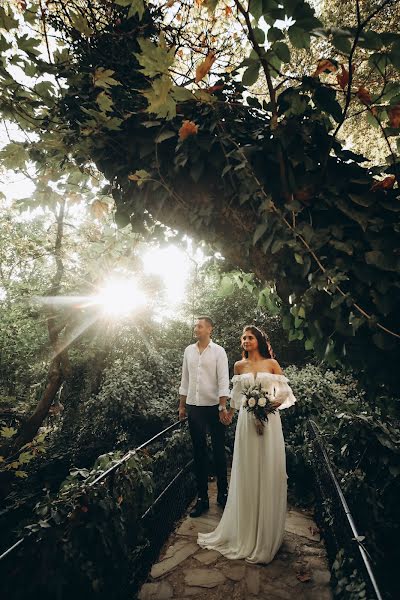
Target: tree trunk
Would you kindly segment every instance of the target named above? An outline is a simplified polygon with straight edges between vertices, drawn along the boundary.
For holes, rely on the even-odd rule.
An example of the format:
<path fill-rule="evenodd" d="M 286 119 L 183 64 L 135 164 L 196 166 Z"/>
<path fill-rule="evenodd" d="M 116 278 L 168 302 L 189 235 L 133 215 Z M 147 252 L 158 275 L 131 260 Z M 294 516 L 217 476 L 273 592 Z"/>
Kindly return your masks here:
<path fill-rule="evenodd" d="M 20 430 L 18 435 L 13 444 L 13 452 L 17 451 L 24 445 L 33 440 L 47 415 L 56 395 L 64 380 L 64 376 L 60 364 L 60 358 L 56 357 L 51 363 L 49 368 L 47 384 L 43 394 L 32 415 L 25 421 Z"/>

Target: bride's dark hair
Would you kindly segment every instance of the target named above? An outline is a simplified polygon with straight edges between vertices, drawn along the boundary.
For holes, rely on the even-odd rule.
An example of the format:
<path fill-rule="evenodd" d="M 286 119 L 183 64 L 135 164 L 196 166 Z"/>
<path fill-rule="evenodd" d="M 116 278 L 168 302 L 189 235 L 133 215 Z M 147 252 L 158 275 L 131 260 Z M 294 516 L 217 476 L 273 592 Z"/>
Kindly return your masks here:
<path fill-rule="evenodd" d="M 265 358 L 274 358 L 274 354 L 270 343 L 266 333 L 259 328 L 254 325 L 249 325 L 244 327 L 243 334 L 247 331 L 251 331 L 251 332 L 256 338 L 258 342 L 258 349 L 261 355 Z M 243 356 L 248 359 L 248 352 L 244 351 Z"/>

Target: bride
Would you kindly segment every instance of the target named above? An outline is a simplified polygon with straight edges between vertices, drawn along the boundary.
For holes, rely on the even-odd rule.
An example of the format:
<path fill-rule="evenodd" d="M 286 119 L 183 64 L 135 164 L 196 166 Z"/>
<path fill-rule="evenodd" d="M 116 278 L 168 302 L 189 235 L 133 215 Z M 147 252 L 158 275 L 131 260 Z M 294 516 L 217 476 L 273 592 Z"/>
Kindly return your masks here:
<path fill-rule="evenodd" d="M 198 535 L 198 544 L 204 548 L 217 550 L 229 559 L 245 559 L 251 563 L 268 563 L 272 561 L 283 540 L 286 513 L 287 495 L 287 479 L 284 442 L 279 411 L 269 414 L 265 425 L 242 405 L 243 391 L 254 383 L 258 383 L 269 392 L 269 397 L 273 399 L 273 406 L 281 411 L 297 402 L 277 361 L 272 358 L 272 350 L 265 334 L 255 326 L 246 326 L 243 331 L 241 342 L 245 358 L 235 363 L 230 413 L 233 414 L 235 408 L 239 410 L 228 498 L 222 518 L 216 529 L 212 533 Z"/>

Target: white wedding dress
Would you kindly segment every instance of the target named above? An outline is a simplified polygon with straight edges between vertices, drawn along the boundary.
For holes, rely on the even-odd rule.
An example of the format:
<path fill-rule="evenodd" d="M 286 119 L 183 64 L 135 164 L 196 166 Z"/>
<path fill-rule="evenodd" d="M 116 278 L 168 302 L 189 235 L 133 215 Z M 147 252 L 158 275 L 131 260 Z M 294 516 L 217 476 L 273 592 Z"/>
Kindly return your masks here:
<path fill-rule="evenodd" d="M 255 377 L 252 373 L 235 375 L 232 380 L 231 405 L 239 410 L 236 432 L 229 490 L 226 506 L 219 524 L 213 532 L 198 535 L 198 544 L 204 548 L 216 550 L 230 559 L 244 559 L 251 563 L 268 563 L 272 561 L 283 541 L 287 502 L 287 480 L 284 442 L 279 411 L 269 415 L 262 435 L 257 434 L 254 415 L 242 407 L 242 394 L 243 386 L 258 382 L 281 404 L 279 410 L 292 406 L 296 400 L 285 376 L 260 371 Z"/>

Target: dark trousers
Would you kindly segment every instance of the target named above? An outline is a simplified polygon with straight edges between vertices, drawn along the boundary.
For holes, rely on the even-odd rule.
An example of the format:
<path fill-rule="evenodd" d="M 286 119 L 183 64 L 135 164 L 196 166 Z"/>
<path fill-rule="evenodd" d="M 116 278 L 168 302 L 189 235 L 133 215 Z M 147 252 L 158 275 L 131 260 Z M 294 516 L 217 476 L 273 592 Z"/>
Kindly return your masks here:
<path fill-rule="evenodd" d="M 208 495 L 208 462 L 207 441 L 206 439 L 207 429 L 210 433 L 217 480 L 218 492 L 222 494 L 227 492 L 227 470 L 225 450 L 225 427 L 219 420 L 219 416 L 218 405 L 212 406 L 199 406 L 187 405 L 188 424 L 193 445 L 194 461 L 194 466 L 199 498 L 206 498 Z"/>

